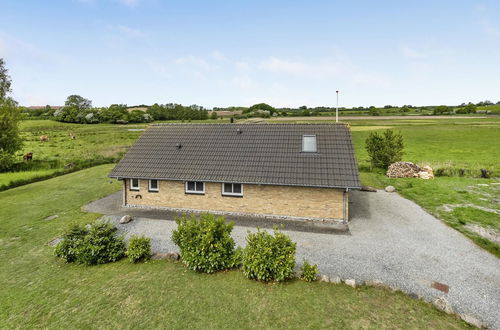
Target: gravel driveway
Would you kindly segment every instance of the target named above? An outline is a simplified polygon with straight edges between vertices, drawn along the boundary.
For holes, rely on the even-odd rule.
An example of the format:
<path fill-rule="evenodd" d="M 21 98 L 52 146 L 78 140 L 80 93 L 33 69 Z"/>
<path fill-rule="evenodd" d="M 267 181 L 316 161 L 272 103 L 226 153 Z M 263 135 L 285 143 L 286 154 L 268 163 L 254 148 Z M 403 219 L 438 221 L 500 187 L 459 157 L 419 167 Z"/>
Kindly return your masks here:
<path fill-rule="evenodd" d="M 350 210 L 351 214 L 350 231 L 346 234 L 332 234 L 291 231 L 285 230 L 297 243 L 297 259 L 299 263 L 305 258 L 319 266 L 321 273 L 342 278 L 353 278 L 359 281 L 380 280 L 407 293 L 414 293 L 430 301 L 438 297 L 445 297 L 457 312 L 471 315 L 487 323 L 493 328 L 500 329 L 500 260 L 473 244 L 470 240 L 427 213 L 416 204 L 401 197 L 397 194 L 378 191 L 377 193 L 359 192 L 352 192 L 350 196 Z M 152 238 L 152 248 L 157 252 L 177 251 L 177 247 L 170 240 L 171 231 L 176 227 L 175 222 L 148 218 L 147 210 L 134 210 L 135 216 L 140 216 L 128 224 L 122 225 L 118 224 L 119 215 L 125 212 L 119 208 L 120 194 L 109 196 L 105 202 L 99 201 L 87 206 L 86 210 L 112 215 L 107 218 L 118 226 L 119 231 L 127 236 L 134 234 L 142 234 Z M 255 228 L 236 225 L 232 233 L 237 245 L 244 245 L 248 231 L 255 231 Z M 449 285 L 449 292 L 445 293 L 431 287 L 434 281 Z"/>

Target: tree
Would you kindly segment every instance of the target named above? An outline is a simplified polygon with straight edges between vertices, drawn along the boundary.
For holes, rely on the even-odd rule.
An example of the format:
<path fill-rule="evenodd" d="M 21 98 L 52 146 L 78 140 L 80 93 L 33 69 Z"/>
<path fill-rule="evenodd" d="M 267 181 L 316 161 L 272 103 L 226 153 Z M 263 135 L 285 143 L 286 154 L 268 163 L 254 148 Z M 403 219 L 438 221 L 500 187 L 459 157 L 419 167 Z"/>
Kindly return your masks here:
<path fill-rule="evenodd" d="M 78 95 L 70 95 L 65 102 L 65 106 L 60 110 L 55 112 L 54 115 L 58 121 L 76 123 L 85 122 L 84 117 L 88 114 L 90 109 L 91 109 L 92 103 L 91 101 L 82 97 Z"/>
<path fill-rule="evenodd" d="M 243 111 L 243 113 L 252 112 L 259 110 L 269 111 L 270 115 L 272 116 L 276 110 L 275 108 L 265 103 L 258 103 L 260 104 L 255 104 L 246 110 Z"/>
<path fill-rule="evenodd" d="M 449 114 L 450 110 L 449 110 L 448 106 L 444 105 L 442 105 L 433 109 L 433 115 L 436 115 Z"/>
<path fill-rule="evenodd" d="M 11 79 L 5 66 L 4 60 L 0 57 L 0 171 L 5 171 L 10 169 L 14 163 L 14 156 L 17 151 L 21 149 L 22 145 L 22 140 L 19 134 L 18 124 L 21 116 L 16 102 L 7 95 L 10 93 Z"/>
<path fill-rule="evenodd" d="M 386 130 L 384 133 L 380 134 L 376 132 L 371 132 L 365 142 L 365 147 L 370 158 L 371 165 L 374 167 L 387 169 L 389 165 L 402 159 L 404 146 L 402 134 L 398 133 L 395 133 L 391 130 Z"/>
<path fill-rule="evenodd" d="M 373 106 L 370 106 L 369 111 L 369 115 L 374 116 L 379 116 L 380 114 L 380 110 Z"/>
<path fill-rule="evenodd" d="M 3 58 L 0 58 L 0 100 L 3 100 L 7 98 L 7 94 L 11 92 L 11 79 L 9 75 L 8 76 L 8 71 L 6 67 L 5 66 L 5 62 Z"/>
<path fill-rule="evenodd" d="M 216 111 L 212 111 L 210 118 L 215 120 L 216 119 L 218 118 L 217 112 Z"/>

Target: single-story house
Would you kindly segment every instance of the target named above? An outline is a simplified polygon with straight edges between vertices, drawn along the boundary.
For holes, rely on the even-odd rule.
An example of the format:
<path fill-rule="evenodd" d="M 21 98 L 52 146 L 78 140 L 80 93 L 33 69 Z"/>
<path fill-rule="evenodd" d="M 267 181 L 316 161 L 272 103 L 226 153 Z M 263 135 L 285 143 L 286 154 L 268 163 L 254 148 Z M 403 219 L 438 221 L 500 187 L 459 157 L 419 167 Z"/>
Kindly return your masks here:
<path fill-rule="evenodd" d="M 124 181 L 123 204 L 130 207 L 160 208 L 181 211 L 207 211 L 215 213 L 244 214 L 277 217 L 290 217 L 314 220 L 333 220 L 348 221 L 348 195 L 350 190 L 360 188 L 358 172 L 349 128 L 342 124 L 155 124 L 146 130 L 108 176 Z"/>

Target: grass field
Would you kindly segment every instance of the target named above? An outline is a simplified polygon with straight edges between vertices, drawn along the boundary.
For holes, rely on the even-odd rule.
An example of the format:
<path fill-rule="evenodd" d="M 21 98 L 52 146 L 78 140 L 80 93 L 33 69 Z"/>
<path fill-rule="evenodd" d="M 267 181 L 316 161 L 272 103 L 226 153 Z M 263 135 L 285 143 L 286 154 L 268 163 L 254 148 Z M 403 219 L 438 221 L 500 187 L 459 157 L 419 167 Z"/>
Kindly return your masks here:
<path fill-rule="evenodd" d="M 476 243 L 498 256 L 500 248 L 498 244 L 487 235 L 480 236 L 473 224 L 500 234 L 498 214 L 467 206 L 447 212 L 442 211 L 442 204 L 470 204 L 497 210 L 500 198 L 498 189 L 487 193 L 492 197 L 476 195 L 484 199 L 476 198 L 469 203 L 474 193 L 456 193 L 456 191 L 467 191 L 467 186 L 481 184 L 482 180 L 473 178 L 479 177 L 480 169 L 485 168 L 491 171 L 493 176 L 500 177 L 500 149 L 497 144 L 500 139 L 500 117 L 478 118 L 468 118 L 448 117 L 444 119 L 438 119 L 431 117 L 422 117 L 418 119 L 407 119 L 403 117 L 396 119 L 349 120 L 359 166 L 362 171 L 363 183 L 380 187 L 391 184 L 399 188 L 404 196 L 413 200 L 430 212 L 473 239 Z M 81 163 L 86 160 L 90 165 L 97 162 L 112 162 L 118 159 L 137 138 L 147 125 L 112 125 L 108 124 L 90 125 L 66 124 L 50 121 L 23 121 L 21 127 L 23 136 L 26 140 L 23 152 L 34 152 L 36 167 L 25 171 L 0 174 L 0 188 L 12 182 L 24 182 L 37 177 L 44 177 L 52 173 L 64 171 L 63 166 L 68 163 Z M 371 131 L 389 129 L 401 132 L 406 144 L 404 159 L 423 165 L 429 165 L 435 169 L 444 169 L 447 174 L 456 175 L 460 169 L 464 169 L 466 178 L 450 177 L 441 177 L 431 181 L 411 180 L 392 180 L 387 178 L 380 172 L 368 172 L 369 166 L 367 154 L 364 148 L 364 141 Z M 50 140 L 44 143 L 39 141 L 39 135 L 48 135 Z M 69 138 L 70 133 L 77 135 L 75 141 Z M 306 122 L 316 122 L 314 118 L 308 118 Z M 406 188 L 411 182 L 413 189 Z M 450 196 L 454 196 L 453 201 L 449 201 Z M 218 120 L 214 122 L 228 122 Z"/>
<path fill-rule="evenodd" d="M 419 328 L 450 329 L 467 328 L 466 324 L 454 317 L 439 311 L 421 301 L 411 299 L 401 293 L 370 287 L 351 288 L 344 285 L 295 281 L 283 284 L 265 284 L 248 280 L 240 272 L 234 271 L 205 275 L 186 270 L 181 264 L 162 261 L 155 261 L 144 264 L 130 264 L 125 260 L 115 263 L 91 267 L 66 264 L 54 257 L 47 242 L 60 235 L 64 228 L 72 222 L 86 223 L 96 219 L 99 215 L 82 213 L 79 208 L 84 204 L 118 190 L 120 185 L 106 177 L 113 165 L 103 165 L 48 180 L 0 192 L 0 255 L 0 293 L 0 328 L 118 328 L 122 329 L 143 328 L 297 328 Z M 43 218 L 56 214 L 60 216 L 56 219 L 48 221 Z"/>

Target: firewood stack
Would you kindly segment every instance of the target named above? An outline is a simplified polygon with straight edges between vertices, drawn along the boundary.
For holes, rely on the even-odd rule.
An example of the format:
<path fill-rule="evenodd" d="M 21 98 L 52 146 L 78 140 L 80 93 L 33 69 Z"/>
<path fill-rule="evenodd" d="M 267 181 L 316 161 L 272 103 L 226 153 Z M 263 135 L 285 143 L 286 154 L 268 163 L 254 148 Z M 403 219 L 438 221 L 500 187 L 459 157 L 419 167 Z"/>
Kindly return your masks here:
<path fill-rule="evenodd" d="M 409 162 L 397 162 L 392 164 L 391 164 L 388 169 L 386 175 L 391 178 L 401 178 L 414 177 L 418 177 L 418 174 L 421 170 L 419 166 L 413 163 Z"/>

